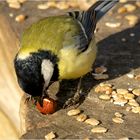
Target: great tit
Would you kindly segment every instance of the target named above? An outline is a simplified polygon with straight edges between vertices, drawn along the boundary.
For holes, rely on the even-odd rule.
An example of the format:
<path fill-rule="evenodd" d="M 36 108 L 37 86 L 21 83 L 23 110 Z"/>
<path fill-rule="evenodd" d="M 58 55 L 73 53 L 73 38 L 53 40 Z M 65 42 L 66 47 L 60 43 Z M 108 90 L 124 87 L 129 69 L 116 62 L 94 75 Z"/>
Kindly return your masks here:
<path fill-rule="evenodd" d="M 98 1 L 94 4 L 86 11 L 81 11 L 83 12 L 78 11 L 70 12 L 65 15 L 48 17 L 41 20 L 37 22 L 32 24 L 23 34 L 21 41 L 21 46 L 14 60 L 14 64 L 15 70 L 20 87 L 27 93 L 34 97 L 43 95 L 43 91 L 47 88 L 52 81 L 67 79 L 75 79 L 81 77 L 86 74 L 92 70 L 92 66 L 95 60 L 97 51 L 96 45 L 94 37 L 94 31 L 97 23 L 105 13 L 115 5 L 119 0 L 101 0 L 103 1 Z"/>

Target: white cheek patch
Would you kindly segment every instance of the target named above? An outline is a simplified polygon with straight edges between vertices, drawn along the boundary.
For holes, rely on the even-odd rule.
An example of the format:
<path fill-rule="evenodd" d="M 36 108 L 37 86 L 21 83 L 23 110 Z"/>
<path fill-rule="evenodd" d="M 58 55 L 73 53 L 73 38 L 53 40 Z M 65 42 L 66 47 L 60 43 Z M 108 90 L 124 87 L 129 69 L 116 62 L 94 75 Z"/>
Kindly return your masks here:
<path fill-rule="evenodd" d="M 41 72 L 43 76 L 45 82 L 44 87 L 45 89 L 49 84 L 50 80 L 53 74 L 54 68 L 54 67 L 51 61 L 47 59 L 45 59 L 42 61 L 41 68 Z"/>

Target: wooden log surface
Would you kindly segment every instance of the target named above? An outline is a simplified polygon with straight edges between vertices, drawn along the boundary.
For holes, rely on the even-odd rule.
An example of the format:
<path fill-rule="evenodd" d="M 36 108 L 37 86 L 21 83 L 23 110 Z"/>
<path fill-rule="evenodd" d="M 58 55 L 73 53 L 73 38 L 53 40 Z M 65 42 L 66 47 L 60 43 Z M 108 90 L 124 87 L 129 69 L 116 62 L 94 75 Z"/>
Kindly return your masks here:
<path fill-rule="evenodd" d="M 18 49 L 19 41 L 16 35 L 12 29 L 9 22 L 8 21 L 4 15 L 0 14 L 0 107 L 13 123 L 18 131 L 20 128 L 20 122 L 19 113 L 20 101 L 22 94 L 22 92 L 17 83 L 15 74 L 14 70 L 14 66 L 13 61 L 15 56 Z"/>

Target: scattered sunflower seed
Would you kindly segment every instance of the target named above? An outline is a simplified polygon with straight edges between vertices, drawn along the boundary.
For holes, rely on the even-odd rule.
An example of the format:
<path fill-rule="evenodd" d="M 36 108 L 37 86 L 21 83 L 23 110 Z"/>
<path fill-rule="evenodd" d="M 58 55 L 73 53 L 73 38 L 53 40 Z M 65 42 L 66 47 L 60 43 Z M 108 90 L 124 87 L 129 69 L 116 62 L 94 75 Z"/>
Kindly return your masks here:
<path fill-rule="evenodd" d="M 127 107 L 126 108 L 127 113 L 128 112 L 131 111 L 132 108 L 129 106 Z"/>
<path fill-rule="evenodd" d="M 134 12 L 132 11 L 136 10 L 136 6 L 132 4 L 125 4 L 124 6 L 127 10 L 127 12 Z"/>
<path fill-rule="evenodd" d="M 118 89 L 116 90 L 118 94 L 122 94 L 123 95 L 129 92 L 128 91 L 127 89 Z"/>
<path fill-rule="evenodd" d="M 140 89 L 134 89 L 132 92 L 134 95 L 139 96 L 140 96 Z"/>
<path fill-rule="evenodd" d="M 136 80 L 140 80 L 140 74 L 138 75 L 136 75 L 135 78 Z"/>
<path fill-rule="evenodd" d="M 124 115 L 118 112 L 114 112 L 116 113 L 114 114 L 116 117 L 120 117 L 120 118 Z"/>
<path fill-rule="evenodd" d="M 129 101 L 123 98 L 115 98 L 117 99 L 113 99 L 115 100 L 114 103 L 116 105 L 124 106 L 124 105 Z"/>
<path fill-rule="evenodd" d="M 110 23 L 112 22 L 107 22 L 104 24 L 108 27 L 112 28 L 116 28 L 121 26 L 121 23 L 120 22 L 112 23 L 114 22 Z"/>
<path fill-rule="evenodd" d="M 140 113 L 140 107 L 132 107 L 132 110 L 130 110 L 134 113 Z"/>
<path fill-rule="evenodd" d="M 85 123 L 95 126 L 99 124 L 100 122 L 94 118 L 90 118 L 86 120 Z"/>
<path fill-rule="evenodd" d="M 55 138 L 57 136 L 53 133 L 55 132 L 51 132 L 46 135 L 45 136 L 45 140 L 51 140 Z"/>
<path fill-rule="evenodd" d="M 127 76 L 128 77 L 132 79 L 133 77 L 134 79 L 134 74 L 130 73 L 128 73 Z"/>
<path fill-rule="evenodd" d="M 118 14 L 122 14 L 127 12 L 127 9 L 125 7 L 122 7 L 118 8 L 118 12 L 117 10 Z"/>
<path fill-rule="evenodd" d="M 103 66 L 99 66 L 101 67 L 96 67 L 95 69 L 95 73 L 98 74 L 102 74 L 106 72 L 107 72 L 107 68 Z"/>
<path fill-rule="evenodd" d="M 99 96 L 99 99 L 106 100 L 110 100 L 111 98 L 111 96 L 107 94 L 103 94 Z"/>
<path fill-rule="evenodd" d="M 23 22 L 25 20 L 26 16 L 22 14 L 19 15 L 15 17 L 15 21 L 19 22 Z"/>
<path fill-rule="evenodd" d="M 83 114 L 81 114 L 77 116 L 76 120 L 80 122 L 83 122 L 87 119 L 87 115 Z"/>
<path fill-rule="evenodd" d="M 130 100 L 129 100 L 128 104 L 131 106 L 138 107 L 140 105 L 135 101 L 137 100 L 132 99 Z"/>
<path fill-rule="evenodd" d="M 68 116 L 74 116 L 80 114 L 81 111 L 78 109 L 71 109 L 73 110 L 69 110 L 67 113 Z"/>
<path fill-rule="evenodd" d="M 107 129 L 104 127 L 96 127 L 91 130 L 93 133 L 103 133 L 107 132 Z"/>
<path fill-rule="evenodd" d="M 109 75 L 107 74 L 93 74 L 94 78 L 94 79 L 99 80 L 108 79 L 109 77 Z"/>
<path fill-rule="evenodd" d="M 134 99 L 135 96 L 131 93 L 126 93 L 125 95 L 124 93 L 124 98 L 130 100 L 130 99 Z"/>
<path fill-rule="evenodd" d="M 21 7 L 20 3 L 16 2 L 18 3 L 9 3 L 9 7 L 12 8 L 16 9 L 20 9 Z"/>
<path fill-rule="evenodd" d="M 125 121 L 121 118 L 119 117 L 116 117 L 112 118 L 112 121 L 119 124 L 123 123 Z"/>
<path fill-rule="evenodd" d="M 119 140 L 129 140 L 129 138 L 127 137 L 123 137 L 121 138 L 117 139 Z"/>

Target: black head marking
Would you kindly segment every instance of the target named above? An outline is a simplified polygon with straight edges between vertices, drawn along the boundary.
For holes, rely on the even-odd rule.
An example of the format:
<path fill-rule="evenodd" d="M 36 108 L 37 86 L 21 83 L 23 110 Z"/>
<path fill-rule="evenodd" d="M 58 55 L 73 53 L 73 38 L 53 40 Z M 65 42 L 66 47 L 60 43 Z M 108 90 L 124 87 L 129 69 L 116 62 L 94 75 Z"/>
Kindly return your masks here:
<path fill-rule="evenodd" d="M 33 96 L 40 96 L 42 95 L 43 85 L 44 87 L 44 82 L 43 75 L 41 73 L 41 66 L 43 59 L 49 59 L 54 65 L 56 69 L 54 71 L 55 74 L 52 76 L 52 80 L 56 80 L 58 78 L 58 74 L 57 63 L 58 60 L 56 56 L 51 54 L 49 51 L 40 51 L 36 53 L 31 53 L 31 54 L 28 58 L 24 59 L 19 59 L 17 55 L 14 61 L 15 69 L 20 87 L 27 93 Z"/>

